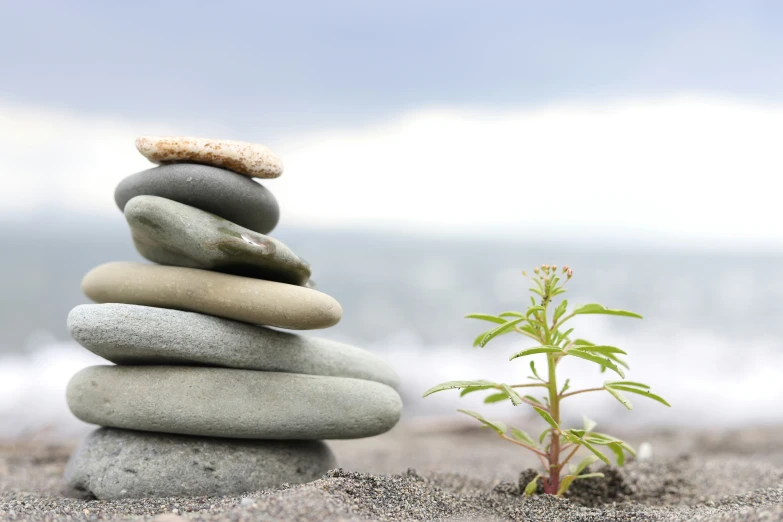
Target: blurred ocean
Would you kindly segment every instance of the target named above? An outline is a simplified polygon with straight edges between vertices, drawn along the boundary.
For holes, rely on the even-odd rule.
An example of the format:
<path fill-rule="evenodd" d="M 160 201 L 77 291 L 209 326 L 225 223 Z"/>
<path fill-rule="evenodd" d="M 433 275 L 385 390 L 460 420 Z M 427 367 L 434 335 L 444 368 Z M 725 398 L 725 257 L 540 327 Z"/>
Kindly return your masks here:
<path fill-rule="evenodd" d="M 647 382 L 674 405 L 673 409 L 633 396 L 635 411 L 629 412 L 607 394 L 585 394 L 565 404 L 564 416 L 585 412 L 600 422 L 644 424 L 731 426 L 746 423 L 782 422 L 783 379 L 778 376 L 783 363 L 783 323 L 780 319 L 783 281 L 776 273 L 783 254 L 701 249 L 697 246 L 614 242 L 598 247 L 582 241 L 576 246 L 519 239 L 480 239 L 471 234 L 438 238 L 377 232 L 280 228 L 275 235 L 312 264 L 319 289 L 336 297 L 344 307 L 344 319 L 336 328 L 307 335 L 320 335 L 366 347 L 389 360 L 400 371 L 406 416 L 451 414 L 456 407 L 467 407 L 500 418 L 529 413 L 504 404 L 482 406 L 478 394 L 458 401 L 456 392 L 445 392 L 422 400 L 421 393 L 430 386 L 446 380 L 479 378 L 522 383 L 529 372 L 526 360 L 508 362 L 508 355 L 530 343 L 507 336 L 482 349 L 470 347 L 473 339 L 486 324 L 462 318 L 469 312 L 497 313 L 525 307 L 528 285 L 519 272 L 541 263 L 568 264 L 576 270 L 567 295 L 571 303 L 597 302 L 642 313 L 644 321 L 595 315 L 573 320 L 579 336 L 629 351 L 630 378 Z M 86 302 L 79 289 L 80 279 L 90 268 L 107 261 L 140 259 L 134 248 L 120 215 L 110 221 L 45 219 L 43 224 L 5 225 L 0 228 L 0 288 L 0 438 L 44 431 L 72 434 L 83 432 L 87 427 L 72 417 L 65 406 L 64 390 L 70 376 L 84 366 L 103 362 L 71 341 L 64 326 L 67 313 L 75 305 Z M 588 362 L 570 359 L 562 365 L 575 387 L 599 385 L 605 378 Z"/>

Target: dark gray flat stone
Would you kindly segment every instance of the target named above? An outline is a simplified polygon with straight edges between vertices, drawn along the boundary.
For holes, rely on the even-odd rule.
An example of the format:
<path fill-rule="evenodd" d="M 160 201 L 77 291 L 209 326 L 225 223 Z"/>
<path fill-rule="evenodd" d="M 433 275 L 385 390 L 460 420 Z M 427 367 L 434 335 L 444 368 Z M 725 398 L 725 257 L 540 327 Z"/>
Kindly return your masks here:
<path fill-rule="evenodd" d="M 262 234 L 271 232 L 279 221 L 279 205 L 272 193 L 262 185 L 245 176 L 223 169 L 205 165 L 183 163 L 160 166 L 131 175 L 120 182 L 115 191 L 115 201 L 122 211 L 130 199 L 140 195 L 158 196 L 185 204 L 209 212 L 246 228 Z"/>
<path fill-rule="evenodd" d="M 74 339 L 87 349 L 116 364 L 131 365 L 153 364 L 158 365 L 199 365 L 355 378 L 376 381 L 396 388 L 399 383 L 399 376 L 385 361 L 366 350 L 329 340 L 286 333 L 271 329 L 197 313 L 152 307 L 121 304 L 78 305 L 68 315 L 68 328 Z"/>
<path fill-rule="evenodd" d="M 229 495 L 279 486 L 284 483 L 297 484 L 313 481 L 336 466 L 334 457 L 327 445 L 319 441 L 244 441 L 215 438 L 206 438 L 102 428 L 93 432 L 85 439 L 69 461 L 64 475 L 69 486 L 77 491 L 89 493 L 102 500 L 128 498 Z"/>
<path fill-rule="evenodd" d="M 402 408 L 401 398 L 393 388 L 373 381 L 348 378 L 219 368 L 176 366 L 93 366 L 81 370 L 71 379 L 66 392 L 68 406 L 76 417 L 86 422 L 103 426 L 147 431 L 216 437 L 287 440 L 351 439 L 373 436 L 386 432 L 398 422 Z"/>
<path fill-rule="evenodd" d="M 217 216 L 191 206 L 156 196 L 137 196 L 126 204 L 124 213 L 131 230 L 136 248 L 144 257 L 159 264 L 216 271 L 296 285 L 305 285 L 311 274 L 310 266 L 279 241 L 235 224 Z"/>

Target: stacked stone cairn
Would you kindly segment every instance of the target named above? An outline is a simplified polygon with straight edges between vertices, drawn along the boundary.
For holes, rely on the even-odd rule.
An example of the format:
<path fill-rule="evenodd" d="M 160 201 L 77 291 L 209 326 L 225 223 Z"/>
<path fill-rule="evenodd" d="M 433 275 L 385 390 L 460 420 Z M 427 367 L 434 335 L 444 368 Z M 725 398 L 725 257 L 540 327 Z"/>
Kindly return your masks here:
<path fill-rule="evenodd" d="M 266 147 L 242 142 L 193 138 L 140 137 L 135 144 L 140 152 L 158 166 L 123 179 L 114 196 L 126 218 L 138 253 L 153 263 L 117 262 L 98 266 L 85 276 L 81 288 L 96 304 L 77 306 L 68 316 L 69 333 L 84 347 L 116 365 L 89 366 L 71 378 L 66 399 L 75 417 L 101 427 L 87 437 L 68 463 L 66 478 L 71 487 L 101 499 L 232 494 L 315 480 L 337 464 L 324 439 L 347 439 L 373 436 L 390 430 L 399 420 L 402 404 L 396 389 L 399 377 L 383 360 L 362 349 L 319 338 L 302 336 L 273 329 L 303 330 L 327 328 L 341 320 L 342 310 L 337 300 L 312 288 L 310 266 L 280 241 L 267 236 L 278 222 L 279 210 L 274 196 L 253 178 L 277 178 L 282 172 L 282 162 Z"/>

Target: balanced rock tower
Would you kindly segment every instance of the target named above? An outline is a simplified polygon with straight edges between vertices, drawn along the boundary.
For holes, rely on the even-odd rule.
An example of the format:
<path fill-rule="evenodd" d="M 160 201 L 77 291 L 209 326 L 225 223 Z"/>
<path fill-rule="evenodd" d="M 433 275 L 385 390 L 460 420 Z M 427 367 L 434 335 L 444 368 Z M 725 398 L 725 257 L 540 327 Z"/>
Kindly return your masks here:
<path fill-rule="evenodd" d="M 84 277 L 82 289 L 96 304 L 78 306 L 69 313 L 68 327 L 76 342 L 115 365 L 91 366 L 74 375 L 67 388 L 67 402 L 76 418 L 102 427 L 91 433 L 71 458 L 65 474 L 70 486 L 101 499 L 235 494 L 290 483 L 302 483 L 316 479 L 337 463 L 324 440 L 369 437 L 390 430 L 400 418 L 402 403 L 396 390 L 398 376 L 383 360 L 362 349 L 319 338 L 302 336 L 270 328 L 305 330 L 327 328 L 341 320 L 342 310 L 337 300 L 312 288 L 310 266 L 283 243 L 266 235 L 276 226 L 280 211 L 272 193 L 251 178 L 274 178 L 282 175 L 282 162 L 266 147 L 241 142 L 195 138 L 140 137 L 135 144 L 140 152 L 158 166 L 123 179 L 114 196 L 128 223 L 137 251 L 155 264 L 116 262 L 96 267 Z"/>

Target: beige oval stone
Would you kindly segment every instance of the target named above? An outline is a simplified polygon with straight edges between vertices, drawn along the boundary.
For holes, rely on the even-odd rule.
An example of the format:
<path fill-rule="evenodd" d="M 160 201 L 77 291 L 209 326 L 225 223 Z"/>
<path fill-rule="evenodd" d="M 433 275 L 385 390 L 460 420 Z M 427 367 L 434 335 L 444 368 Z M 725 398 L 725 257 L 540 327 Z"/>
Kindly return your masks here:
<path fill-rule="evenodd" d="M 334 298 L 315 290 L 298 286 L 196 269 L 127 262 L 115 262 L 99 266 L 89 272 L 82 281 L 82 289 L 89 298 L 99 303 L 124 303 L 197 312 L 254 324 L 301 330 L 325 328 L 338 324 L 342 315 L 342 308 Z"/>
<path fill-rule="evenodd" d="M 161 164 L 190 162 L 220 167 L 246 176 L 258 178 L 277 178 L 283 173 L 283 161 L 268 148 L 262 145 L 238 141 L 191 137 L 172 137 L 142 136 L 136 139 L 136 146 L 139 152 L 154 163 Z"/>

